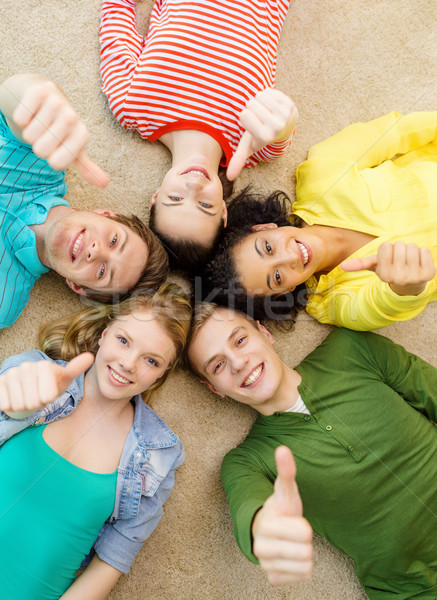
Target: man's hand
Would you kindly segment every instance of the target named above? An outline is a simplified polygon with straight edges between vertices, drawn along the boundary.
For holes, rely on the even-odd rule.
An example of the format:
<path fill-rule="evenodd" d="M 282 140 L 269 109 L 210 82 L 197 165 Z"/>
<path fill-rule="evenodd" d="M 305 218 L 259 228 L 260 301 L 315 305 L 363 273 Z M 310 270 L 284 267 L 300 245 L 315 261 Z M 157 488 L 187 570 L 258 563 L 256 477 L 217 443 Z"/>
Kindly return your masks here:
<path fill-rule="evenodd" d="M 257 93 L 255 97 L 248 102 L 245 109 L 240 114 L 240 122 L 246 130 L 243 135 L 238 146 L 229 163 L 226 175 L 229 180 L 234 180 L 242 170 L 247 159 L 255 152 L 269 144 L 287 139 L 295 128 L 298 116 L 298 111 L 292 99 L 277 89 L 268 88 Z"/>
<path fill-rule="evenodd" d="M 36 74 L 23 74 L 13 76 L 5 81 L 0 88 L 0 108 L 6 116 L 14 134 L 32 146 L 34 152 L 39 156 L 46 159 L 54 169 L 62 170 L 70 165 L 76 168 L 79 172 L 89 183 L 104 188 L 108 182 L 108 178 L 105 172 L 87 157 L 85 150 L 89 135 L 86 127 L 62 91 L 55 83 L 44 77 Z"/>
<path fill-rule="evenodd" d="M 428 248 L 419 248 L 415 243 L 406 244 L 400 241 L 393 244 L 386 242 L 379 247 L 377 254 L 360 259 L 349 259 L 341 263 L 340 267 L 344 270 L 350 272 L 364 270 L 369 270 L 375 272 L 381 280 L 388 283 L 393 291 L 400 296 L 409 295 L 414 296 L 423 292 L 428 281 L 432 280 L 436 274 L 436 269 L 431 252 Z"/>
<path fill-rule="evenodd" d="M 61 395 L 78 376 L 90 367 L 94 360 L 92 353 L 86 352 L 75 357 L 65 366 L 61 366 L 53 362 L 45 360 L 24 363 L 10 370 L 0 377 L 0 410 L 9 413 L 28 411 L 33 412 L 54 400 Z"/>
<path fill-rule="evenodd" d="M 281 446 L 276 449 L 275 456 L 278 474 L 274 486 L 274 493 L 268 499 L 256 515 L 252 526 L 254 555 L 259 559 L 260 565 L 266 572 L 271 583 L 275 585 L 279 585 L 301 581 L 309 578 L 312 570 L 312 528 L 308 522 L 303 516 L 303 508 L 296 481 L 296 465 L 291 451 L 286 446 Z"/>

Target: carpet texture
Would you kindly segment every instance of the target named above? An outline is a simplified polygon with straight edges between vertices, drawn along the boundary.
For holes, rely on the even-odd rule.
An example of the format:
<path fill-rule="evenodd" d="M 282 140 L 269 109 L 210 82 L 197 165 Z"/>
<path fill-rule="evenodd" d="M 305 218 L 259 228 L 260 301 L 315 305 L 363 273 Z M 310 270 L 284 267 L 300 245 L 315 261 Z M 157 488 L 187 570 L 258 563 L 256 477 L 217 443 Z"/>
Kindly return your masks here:
<path fill-rule="evenodd" d="M 353 563 L 320 538 L 315 540 L 315 567 L 310 581 L 282 588 L 272 588 L 260 570 L 241 555 L 234 540 L 231 521 L 219 477 L 220 463 L 225 453 L 243 439 L 255 416 L 253 410 L 214 396 L 188 373 L 180 372 L 171 378 L 156 396 L 153 406 L 185 443 L 187 459 L 177 474 L 175 491 L 165 506 L 165 514 L 158 528 L 146 542 L 129 575 L 123 576 L 108 598 L 112 600 L 264 600 L 364 600 L 367 596 L 355 577 Z M 394 109 L 400 112 L 437 109 L 437 13 L 432 0 L 295 0 L 287 17 L 280 44 L 277 87 L 293 97 L 301 115 L 292 149 L 277 162 L 245 171 L 237 181 L 237 190 L 250 182 L 260 191 L 283 189 L 294 197 L 294 169 L 304 160 L 310 146 L 355 121 L 368 121 Z M 1 79 L 18 72 L 35 71 L 48 75 L 61 86 L 87 124 L 90 132 L 89 155 L 107 171 L 112 181 L 104 191 L 91 188 L 74 170 L 67 171 L 68 199 L 74 206 L 86 209 L 107 208 L 121 212 L 134 212 L 146 219 L 148 201 L 170 163 L 168 152 L 159 143 L 149 144 L 116 123 L 99 88 L 99 0 L 21 0 L 1 0 Z M 0 332 L 1 358 L 35 347 L 37 327 L 45 321 L 81 308 L 81 303 L 55 273 L 49 273 L 37 282 L 25 311 L 14 327 Z M 380 332 L 437 366 L 437 354 L 434 349 L 437 309 L 436 303 L 415 320 L 386 328 Z M 277 351 L 293 366 L 326 337 L 330 329 L 301 314 L 293 332 L 277 335 Z M 137 6 L 142 32 L 146 31 L 153 0 L 144 0 Z"/>

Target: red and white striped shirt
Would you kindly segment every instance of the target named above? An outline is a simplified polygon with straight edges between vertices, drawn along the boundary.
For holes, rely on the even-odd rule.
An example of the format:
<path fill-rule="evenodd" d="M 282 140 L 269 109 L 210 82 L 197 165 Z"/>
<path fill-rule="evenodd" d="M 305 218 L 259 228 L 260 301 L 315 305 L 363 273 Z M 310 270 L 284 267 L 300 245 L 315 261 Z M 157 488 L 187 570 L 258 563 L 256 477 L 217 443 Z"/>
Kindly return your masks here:
<path fill-rule="evenodd" d="M 144 39 L 136 29 L 135 3 L 131 0 L 103 1 L 100 26 L 102 90 L 108 97 L 110 107 L 118 121 L 127 129 L 138 130 L 141 136 L 153 142 L 169 131 L 188 129 L 201 130 L 215 138 L 224 150 L 222 165 L 226 166 L 237 146 L 244 131 L 239 122 L 239 115 L 246 104 L 257 92 L 274 85 L 276 66 L 277 45 L 290 0 L 155 0 L 151 16 L 149 31 Z M 250 157 L 245 166 L 252 166 L 261 160 L 269 161 L 281 156 L 292 141 L 290 139 L 266 146 Z"/>

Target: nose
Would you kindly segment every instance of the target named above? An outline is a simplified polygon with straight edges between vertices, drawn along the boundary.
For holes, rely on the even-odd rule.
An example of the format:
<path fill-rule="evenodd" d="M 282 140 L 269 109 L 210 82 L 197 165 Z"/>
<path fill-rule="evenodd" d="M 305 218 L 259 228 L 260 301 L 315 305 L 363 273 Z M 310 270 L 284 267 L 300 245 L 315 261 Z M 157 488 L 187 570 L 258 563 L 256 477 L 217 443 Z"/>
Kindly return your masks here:
<path fill-rule="evenodd" d="M 204 185 L 205 182 L 201 178 L 196 176 L 191 176 L 193 177 L 188 178 L 186 182 L 185 183 L 187 190 L 192 191 L 197 191 L 203 189 Z"/>
<path fill-rule="evenodd" d="M 97 259 L 101 260 L 105 258 L 105 248 L 96 240 L 95 240 L 88 246 L 87 251 L 87 260 L 90 262 Z"/>
<path fill-rule="evenodd" d="M 293 244 L 286 246 L 285 245 L 281 248 L 277 257 L 278 266 L 288 267 L 294 269 L 298 266 L 300 258 L 299 252 L 295 241 Z"/>
<path fill-rule="evenodd" d="M 134 353 L 127 350 L 126 350 L 122 358 L 118 360 L 120 367 L 121 367 L 126 371 L 132 373 L 134 373 L 136 369 L 136 357 Z"/>
<path fill-rule="evenodd" d="M 248 361 L 248 357 L 242 354 L 234 354 L 234 355 L 231 360 L 231 371 L 234 375 L 238 373 L 247 365 Z"/>

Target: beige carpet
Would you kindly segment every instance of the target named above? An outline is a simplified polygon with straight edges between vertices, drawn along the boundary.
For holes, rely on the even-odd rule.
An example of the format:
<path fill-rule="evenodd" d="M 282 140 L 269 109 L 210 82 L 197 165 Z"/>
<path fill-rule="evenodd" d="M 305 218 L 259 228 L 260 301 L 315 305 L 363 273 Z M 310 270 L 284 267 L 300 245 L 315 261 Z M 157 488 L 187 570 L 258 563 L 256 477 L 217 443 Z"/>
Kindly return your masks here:
<path fill-rule="evenodd" d="M 300 120 L 293 149 L 278 162 L 248 170 L 238 180 L 238 188 L 251 181 L 259 190 L 283 189 L 293 195 L 295 167 L 306 157 L 308 147 L 352 122 L 372 119 L 394 109 L 401 112 L 437 109 L 437 14 L 434 0 L 295 0 L 286 20 L 279 52 L 277 87 L 292 95 L 300 111 Z M 219 468 L 223 454 L 243 438 L 255 416 L 251 410 L 213 396 L 190 375 L 182 372 L 167 382 L 153 405 L 186 444 L 187 462 L 178 472 L 175 491 L 166 505 L 161 524 L 144 546 L 129 576 L 123 576 L 110 596 L 111 600 L 207 600 L 361 600 L 367 598 L 354 574 L 353 564 L 321 539 L 315 542 L 315 568 L 310 582 L 277 590 L 269 585 L 261 572 L 241 555 L 233 539 L 231 522 L 219 478 Z M 109 174 L 112 182 L 104 192 L 93 188 L 72 171 L 67 172 L 68 198 L 74 206 L 91 209 L 107 207 L 117 211 L 133 211 L 145 218 L 146 204 L 169 163 L 168 154 L 159 143 L 152 145 L 123 130 L 113 118 L 99 89 L 98 0 L 1 0 L 1 78 L 22 71 L 38 71 L 54 78 L 61 85 L 87 123 L 91 134 L 89 153 Z M 39 281 L 21 318 L 13 327 L 0 333 L 1 358 L 34 347 L 37 327 L 42 321 L 76 310 L 82 305 L 55 274 L 48 274 Z M 433 345 L 437 331 L 437 304 L 431 306 L 416 320 L 386 328 L 383 333 L 437 366 L 437 355 Z M 301 314 L 294 332 L 278 336 L 277 351 L 292 364 L 298 362 L 325 337 L 329 329 Z M 145 28 L 153 0 L 144 0 L 138 7 Z"/>

